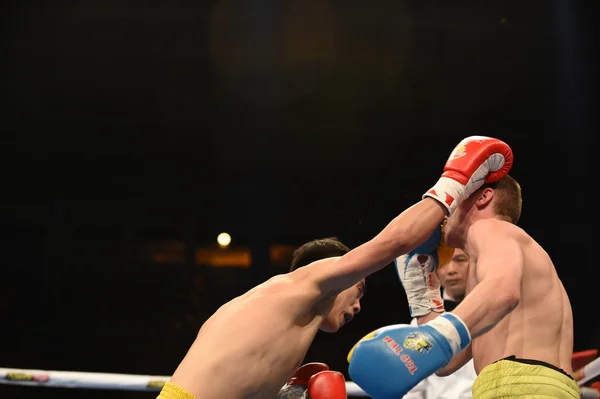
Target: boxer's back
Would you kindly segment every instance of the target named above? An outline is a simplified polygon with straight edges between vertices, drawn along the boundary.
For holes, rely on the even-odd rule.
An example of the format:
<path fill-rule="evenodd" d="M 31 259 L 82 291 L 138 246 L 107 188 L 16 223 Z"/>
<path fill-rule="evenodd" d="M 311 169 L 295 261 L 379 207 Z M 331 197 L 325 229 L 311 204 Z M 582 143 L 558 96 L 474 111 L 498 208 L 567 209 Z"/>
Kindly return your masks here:
<path fill-rule="evenodd" d="M 222 306 L 203 326 L 188 353 L 172 377 L 172 382 L 185 389 L 199 399 L 272 399 L 301 363 L 322 322 L 322 316 L 314 312 L 315 304 L 319 302 L 321 292 L 308 281 L 295 281 L 286 274 L 273 278 Z M 329 312 L 326 305 L 323 311 Z"/>
<path fill-rule="evenodd" d="M 570 373 L 573 342 L 573 329 L 572 312 L 569 300 L 552 262 L 545 250 L 520 228 L 514 226 L 512 231 L 521 245 L 524 264 L 521 288 L 521 297 L 519 305 L 490 331 L 473 341 L 473 356 L 476 370 L 478 373 L 486 366 L 500 359 L 513 355 L 519 358 L 546 362 Z"/>

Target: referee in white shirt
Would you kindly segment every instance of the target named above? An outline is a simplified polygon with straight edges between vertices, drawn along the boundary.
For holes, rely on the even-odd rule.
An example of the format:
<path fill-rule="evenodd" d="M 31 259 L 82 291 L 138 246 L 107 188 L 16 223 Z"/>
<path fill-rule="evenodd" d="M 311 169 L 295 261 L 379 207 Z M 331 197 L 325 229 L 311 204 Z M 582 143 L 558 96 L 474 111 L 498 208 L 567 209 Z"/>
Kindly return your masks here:
<path fill-rule="evenodd" d="M 440 377 L 434 374 L 423 380 L 404 396 L 405 399 L 455 399 L 472 398 L 472 385 L 477 376 L 475 372 L 472 359 L 461 368 L 450 375 L 445 377 Z M 437 274 L 443 289 L 444 306 L 446 311 L 452 311 L 465 296 L 469 260 L 467 255 L 461 249 L 455 249 L 454 253 L 451 259 L 445 266 L 438 269 Z M 412 319 L 411 325 L 417 325 L 416 319 Z"/>

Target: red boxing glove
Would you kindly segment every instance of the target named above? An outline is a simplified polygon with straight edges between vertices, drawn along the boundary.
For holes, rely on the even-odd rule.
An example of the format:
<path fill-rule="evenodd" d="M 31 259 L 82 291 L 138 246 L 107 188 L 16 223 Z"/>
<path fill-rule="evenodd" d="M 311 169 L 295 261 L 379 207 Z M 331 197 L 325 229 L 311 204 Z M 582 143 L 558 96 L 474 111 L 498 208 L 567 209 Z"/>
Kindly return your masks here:
<path fill-rule="evenodd" d="M 314 362 L 305 364 L 298 368 L 294 374 L 282 388 L 277 396 L 277 399 L 290 398 L 298 398 L 303 397 L 309 385 L 309 380 L 316 374 L 329 370 L 329 368 L 326 364 Z"/>
<path fill-rule="evenodd" d="M 346 385 L 344 376 L 340 372 L 332 371 L 323 371 L 314 375 L 309 379 L 308 386 L 308 397 L 311 399 L 347 399 Z"/>
<path fill-rule="evenodd" d="M 467 198 L 485 183 L 491 183 L 499 180 L 509 172 L 513 163 L 513 154 L 511 148 L 505 143 L 495 138 L 480 136 L 472 136 L 462 140 L 455 148 L 446 162 L 442 176 L 434 186 L 424 194 L 422 198 L 429 197 L 434 198 L 447 208 L 449 217 L 461 201 Z"/>

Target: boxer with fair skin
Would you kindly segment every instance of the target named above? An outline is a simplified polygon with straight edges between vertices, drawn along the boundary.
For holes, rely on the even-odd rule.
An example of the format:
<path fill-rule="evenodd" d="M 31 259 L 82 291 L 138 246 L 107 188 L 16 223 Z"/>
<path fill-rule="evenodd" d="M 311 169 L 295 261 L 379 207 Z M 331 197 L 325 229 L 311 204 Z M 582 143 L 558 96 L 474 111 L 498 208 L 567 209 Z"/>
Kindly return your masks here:
<path fill-rule="evenodd" d="M 570 374 L 573 349 L 573 317 L 569 298 L 557 274 L 552 260 L 544 249 L 522 229 L 517 226 L 521 211 L 521 192 L 519 184 L 509 175 L 494 184 L 481 188 L 461 204 L 445 225 L 446 243 L 451 246 L 461 248 L 469 255 L 470 263 L 467 285 L 467 297 L 454 311 L 470 328 L 473 339 L 471 347 L 476 372 L 480 374 L 485 368 L 498 360 L 513 356 L 519 359 L 529 359 L 549 364 Z M 440 374 L 446 374 L 455 370 L 468 360 L 469 350 L 464 355 L 442 370 Z M 474 389 L 479 389 L 476 382 Z"/>
<path fill-rule="evenodd" d="M 470 259 L 465 298 L 450 315 L 440 316 L 436 307 L 419 300 L 417 296 L 409 297 L 411 308 L 426 309 L 416 316 L 424 334 L 442 318 L 453 317 L 461 321 L 469 334 L 460 337 L 460 347 L 454 348 L 432 365 L 420 366 L 428 374 L 447 375 L 460 368 L 472 357 L 478 377 L 473 386 L 473 398 L 510 397 L 514 395 L 547 395 L 544 397 L 579 398 L 579 392 L 576 383 L 570 376 L 573 345 L 573 317 L 569 299 L 548 254 L 533 238 L 516 225 L 520 217 L 522 200 L 520 185 L 508 175 L 494 183 L 483 186 L 466 199 L 448 219 L 444 227 L 446 245 L 463 249 Z M 415 284 L 420 284 L 422 292 L 428 291 L 426 298 L 436 297 L 421 281 L 402 281 L 413 293 Z M 420 254 L 406 259 L 406 270 L 423 270 L 416 260 L 424 255 Z M 435 256 L 430 256 L 431 262 L 426 265 L 429 273 L 435 270 Z M 421 378 L 419 374 L 406 378 L 410 385 Z M 427 342 L 434 346 L 438 338 L 434 337 Z M 385 398 L 387 394 L 373 395 L 374 399 Z M 398 393 L 405 388 L 399 386 Z"/>
<path fill-rule="evenodd" d="M 512 164 L 512 152 L 506 144 L 496 139 L 478 137 L 465 139 L 459 147 L 467 147 L 468 155 L 457 160 L 450 157 L 444 168 L 445 172 L 423 200 L 404 211 L 391 222 L 374 238 L 340 257 L 322 259 L 283 275 L 278 275 L 225 304 L 203 325 L 190 349 L 158 397 L 162 399 L 273 399 L 296 372 L 318 331 L 335 332 L 353 317 L 360 308 L 359 302 L 365 278 L 393 262 L 395 258 L 413 249 L 426 239 L 445 217 L 455 209 L 461 201 L 483 184 L 483 179 L 496 180 L 508 173 Z M 345 399 L 345 385 L 341 373 L 317 374 L 308 380 L 308 393 L 312 399 Z"/>

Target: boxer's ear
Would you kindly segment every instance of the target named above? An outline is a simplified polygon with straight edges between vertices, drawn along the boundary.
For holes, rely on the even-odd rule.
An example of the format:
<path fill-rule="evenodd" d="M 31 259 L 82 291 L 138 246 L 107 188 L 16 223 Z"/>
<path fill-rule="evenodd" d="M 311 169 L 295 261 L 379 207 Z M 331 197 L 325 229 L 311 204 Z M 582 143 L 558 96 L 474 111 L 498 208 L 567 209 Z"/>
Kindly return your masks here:
<path fill-rule="evenodd" d="M 482 208 L 488 205 L 493 200 L 494 194 L 494 190 L 489 187 L 485 187 L 481 192 L 475 203 L 478 208 Z"/>

